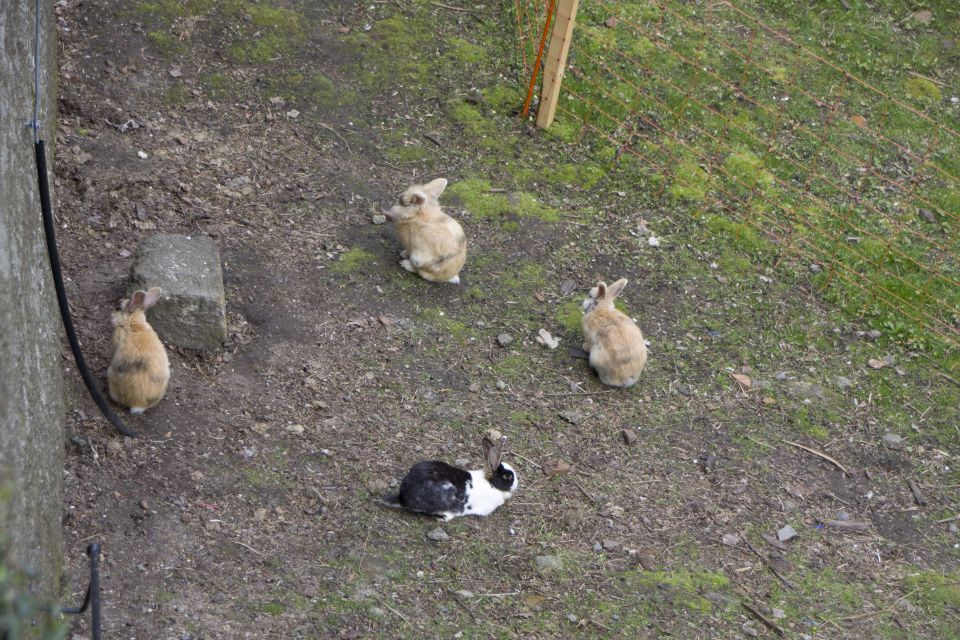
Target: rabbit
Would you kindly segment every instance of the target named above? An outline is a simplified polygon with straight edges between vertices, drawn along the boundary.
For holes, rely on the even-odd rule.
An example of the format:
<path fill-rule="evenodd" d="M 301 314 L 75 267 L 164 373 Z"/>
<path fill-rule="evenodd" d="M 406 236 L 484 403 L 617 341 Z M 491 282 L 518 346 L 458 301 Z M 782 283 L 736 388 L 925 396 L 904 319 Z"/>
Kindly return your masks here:
<path fill-rule="evenodd" d="M 466 259 L 466 237 L 460 224 L 441 210 L 438 199 L 447 185 L 447 179 L 439 178 L 426 184 L 410 186 L 400 197 L 398 203 L 384 214 L 394 222 L 399 241 L 403 247 L 400 264 L 405 270 L 416 273 L 428 281 L 460 284 L 459 273 Z"/>
<path fill-rule="evenodd" d="M 647 351 L 643 335 L 633 320 L 614 307 L 614 301 L 628 283 L 627 279 L 620 279 L 609 287 L 602 282 L 590 291 L 582 306 L 584 313 L 582 324 L 584 338 L 583 349 L 589 353 L 589 363 L 596 371 L 602 383 L 610 386 L 629 387 L 635 384 L 647 361 Z"/>
<path fill-rule="evenodd" d="M 456 517 L 470 515 L 487 516 L 497 509 L 517 490 L 519 482 L 516 474 L 511 466 L 501 461 L 501 451 L 489 438 L 483 437 L 482 444 L 485 464 L 483 469 L 470 471 L 463 470 L 440 461 L 423 461 L 412 467 L 400 484 L 399 493 L 384 498 L 381 502 L 387 506 L 438 517 L 444 521 L 448 521 Z"/>
<path fill-rule="evenodd" d="M 162 291 L 158 286 L 145 291 L 139 290 L 133 293 L 124 310 L 114 312 L 112 319 L 114 328 L 113 341 L 114 354 L 107 372 L 109 394 L 112 400 L 118 404 L 129 408 L 131 414 L 140 414 L 160 401 L 165 394 L 170 376 L 169 361 L 164 347 L 157 335 L 146 319 L 145 312 L 159 300 Z"/>

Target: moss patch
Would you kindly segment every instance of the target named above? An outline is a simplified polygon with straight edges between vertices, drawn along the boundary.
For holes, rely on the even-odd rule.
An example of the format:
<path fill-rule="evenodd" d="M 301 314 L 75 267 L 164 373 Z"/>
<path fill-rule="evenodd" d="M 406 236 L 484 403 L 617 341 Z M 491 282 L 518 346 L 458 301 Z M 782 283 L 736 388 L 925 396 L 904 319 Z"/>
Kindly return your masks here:
<path fill-rule="evenodd" d="M 360 248 L 351 248 L 342 254 L 338 260 L 332 264 L 331 268 L 334 272 L 344 274 L 353 272 L 368 264 L 376 262 L 376 256 L 370 252 Z"/>
<path fill-rule="evenodd" d="M 523 192 L 518 192 L 507 194 L 491 191 L 492 186 L 489 181 L 479 178 L 470 178 L 454 184 L 446 189 L 445 194 L 456 199 L 474 215 L 484 218 L 493 218 L 510 214 L 521 216 L 533 216 L 549 222 L 557 222 L 560 218 L 560 212 L 555 208 L 542 204 L 533 195 Z"/>

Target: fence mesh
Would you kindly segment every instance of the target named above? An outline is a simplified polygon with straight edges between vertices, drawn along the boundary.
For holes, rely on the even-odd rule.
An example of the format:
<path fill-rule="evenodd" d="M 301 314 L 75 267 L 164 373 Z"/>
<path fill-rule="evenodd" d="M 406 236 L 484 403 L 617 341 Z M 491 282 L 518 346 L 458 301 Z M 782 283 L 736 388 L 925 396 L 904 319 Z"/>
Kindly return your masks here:
<path fill-rule="evenodd" d="M 773 255 L 812 270 L 817 287 L 827 298 L 907 341 L 947 357 L 939 360 L 956 370 L 960 330 L 960 241 L 957 237 L 960 210 L 960 106 L 944 84 L 915 70 L 888 74 L 882 54 L 891 43 L 856 42 L 870 31 L 832 34 L 830 44 L 849 42 L 881 57 L 879 61 L 850 54 L 841 66 L 816 46 L 778 24 L 775 11 L 762 14 L 756 6 L 725 0 L 714 2 L 582 0 L 554 126 L 569 128 L 574 135 L 608 142 L 613 162 L 633 166 L 657 194 L 671 201 L 695 204 L 711 213 L 707 224 L 735 235 L 747 251 Z M 555 0 L 514 0 L 519 59 L 529 84 L 546 18 Z"/>

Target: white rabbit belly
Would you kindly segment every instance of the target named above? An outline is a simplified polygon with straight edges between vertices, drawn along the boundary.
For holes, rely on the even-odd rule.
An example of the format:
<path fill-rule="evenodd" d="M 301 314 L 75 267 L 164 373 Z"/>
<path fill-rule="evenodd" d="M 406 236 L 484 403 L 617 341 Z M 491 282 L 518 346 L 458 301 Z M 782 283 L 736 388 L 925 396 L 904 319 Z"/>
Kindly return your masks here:
<path fill-rule="evenodd" d="M 503 504 L 510 494 L 495 488 L 485 479 L 483 470 L 474 470 L 470 472 L 472 480 L 471 484 L 468 488 L 466 506 L 465 504 L 463 515 L 470 515 L 487 516 Z"/>

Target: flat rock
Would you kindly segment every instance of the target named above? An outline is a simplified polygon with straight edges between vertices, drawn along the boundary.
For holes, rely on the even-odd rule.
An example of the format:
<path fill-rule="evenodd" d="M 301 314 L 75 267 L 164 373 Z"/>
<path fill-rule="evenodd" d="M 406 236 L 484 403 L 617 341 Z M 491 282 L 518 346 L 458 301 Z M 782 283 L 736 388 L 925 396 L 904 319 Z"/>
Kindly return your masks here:
<path fill-rule="evenodd" d="M 788 524 L 778 530 L 777 535 L 777 540 L 782 543 L 787 541 L 797 536 L 798 535 L 796 531 L 792 526 Z"/>
<path fill-rule="evenodd" d="M 498 335 L 497 340 L 501 347 L 506 347 L 510 345 L 515 339 L 509 334 L 504 333 Z"/>
<path fill-rule="evenodd" d="M 892 449 L 898 449 L 902 448 L 903 444 L 903 438 L 897 434 L 891 433 L 886 433 L 882 438 L 882 442 L 885 447 Z"/>
<path fill-rule="evenodd" d="M 430 540 L 437 542 L 443 542 L 449 540 L 449 536 L 442 528 L 438 527 L 426 533 L 426 537 Z"/>
<path fill-rule="evenodd" d="M 552 555 L 546 555 L 544 556 L 539 556 L 535 557 L 535 564 L 538 571 L 543 572 L 559 571 L 563 569 L 563 562 L 558 556 Z"/>
<path fill-rule="evenodd" d="M 159 234 L 146 239 L 136 250 L 127 293 L 159 285 L 163 291 L 160 302 L 147 312 L 149 321 L 158 334 L 167 342 L 182 348 L 199 351 L 211 351 L 221 347 L 227 336 L 225 309 L 225 299 L 219 250 L 212 238 L 204 235 L 192 235 Z"/>

